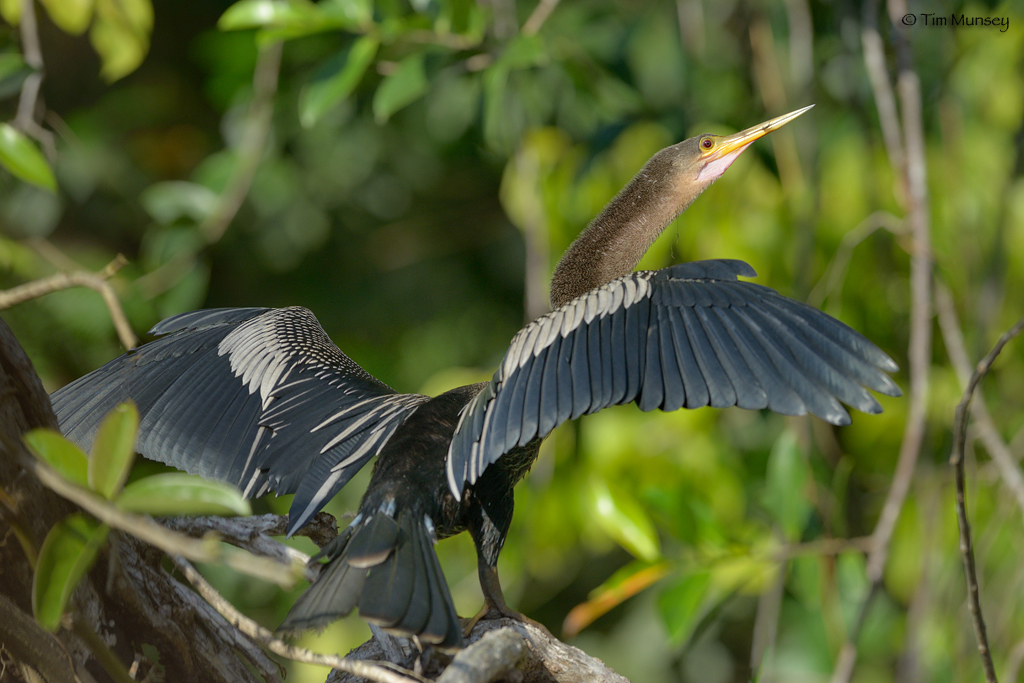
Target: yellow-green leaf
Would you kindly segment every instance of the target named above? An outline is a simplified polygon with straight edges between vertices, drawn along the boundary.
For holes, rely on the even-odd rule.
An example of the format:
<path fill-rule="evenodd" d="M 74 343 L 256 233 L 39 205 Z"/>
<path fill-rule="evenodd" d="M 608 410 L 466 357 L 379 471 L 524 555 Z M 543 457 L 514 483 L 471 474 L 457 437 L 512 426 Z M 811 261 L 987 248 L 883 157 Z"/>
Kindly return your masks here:
<path fill-rule="evenodd" d="M 87 487 L 87 478 L 88 458 L 82 450 L 54 430 L 39 428 L 25 433 L 24 439 L 34 453 L 52 467 L 65 479 L 83 488 Z"/>
<path fill-rule="evenodd" d="M 374 95 L 372 106 L 376 121 L 380 124 L 385 123 L 394 113 L 407 106 L 420 97 L 426 92 L 428 85 L 424 68 L 424 61 L 422 52 L 408 56 L 400 62 L 394 71 L 383 80 Z"/>
<path fill-rule="evenodd" d="M 595 476 L 590 479 L 589 493 L 596 520 L 601 528 L 612 538 L 637 558 L 653 563 L 661 557 L 659 540 L 653 524 L 645 511 L 632 497 L 623 490 L 612 487 L 605 479 Z"/>
<path fill-rule="evenodd" d="M 32 587 L 32 602 L 34 615 L 41 625 L 51 631 L 56 631 L 69 599 L 79 581 L 92 565 L 109 532 L 109 527 L 81 513 L 74 513 L 55 525 L 48 534 L 40 550 Z"/>
<path fill-rule="evenodd" d="M 133 72 L 142 62 L 148 52 L 153 22 L 153 11 L 151 0 L 97 0 L 95 20 L 90 31 L 90 39 L 102 61 L 101 74 L 108 82 L 115 81 Z"/>
<path fill-rule="evenodd" d="M 334 64 L 334 68 L 315 78 L 302 90 L 299 100 L 300 121 L 304 127 L 312 127 L 326 111 L 349 96 L 358 84 L 377 52 L 379 41 L 372 36 L 363 36 L 354 42 L 342 61 Z"/>
<path fill-rule="evenodd" d="M 27 182 L 51 191 L 56 191 L 56 181 L 51 167 L 39 149 L 23 134 L 7 123 L 0 123 L 0 163 L 15 176 Z"/>
<path fill-rule="evenodd" d="M 0 0 L 0 16 L 5 21 L 12 26 L 18 26 L 20 22 L 22 5 L 22 0 Z"/>
<path fill-rule="evenodd" d="M 123 487 L 131 468 L 134 456 L 134 446 L 139 420 L 138 412 L 133 403 L 129 401 L 118 406 L 107 415 L 100 425 L 93 443 L 88 465 L 88 478 L 89 488 L 110 500 Z"/>
<path fill-rule="evenodd" d="M 129 512 L 159 516 L 186 515 L 221 515 L 226 516 L 251 514 L 250 506 L 237 489 L 221 483 L 206 480 L 180 472 L 169 472 L 140 479 L 127 485 L 115 501 L 118 507 Z"/>
<path fill-rule="evenodd" d="M 71 35 L 80 35 L 87 29 L 92 18 L 94 7 L 94 0 L 40 0 L 53 22 L 61 29 Z"/>

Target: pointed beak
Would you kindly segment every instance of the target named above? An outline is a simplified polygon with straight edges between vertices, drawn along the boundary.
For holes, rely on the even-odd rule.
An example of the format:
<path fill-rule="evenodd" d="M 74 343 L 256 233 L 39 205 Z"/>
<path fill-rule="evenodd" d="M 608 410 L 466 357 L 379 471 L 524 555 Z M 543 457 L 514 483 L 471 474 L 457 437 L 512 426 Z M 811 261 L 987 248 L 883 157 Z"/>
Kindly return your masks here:
<path fill-rule="evenodd" d="M 729 136 L 723 137 L 718 147 L 710 157 L 715 158 L 722 158 L 735 151 L 740 150 L 759 138 L 785 125 L 812 108 L 813 104 L 773 119 Z"/>

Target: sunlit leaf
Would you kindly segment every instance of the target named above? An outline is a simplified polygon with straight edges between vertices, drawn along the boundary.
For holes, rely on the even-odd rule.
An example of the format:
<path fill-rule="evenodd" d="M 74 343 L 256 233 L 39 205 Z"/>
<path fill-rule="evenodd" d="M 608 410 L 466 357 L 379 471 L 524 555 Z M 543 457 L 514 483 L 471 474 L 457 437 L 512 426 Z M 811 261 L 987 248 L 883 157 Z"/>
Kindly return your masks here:
<path fill-rule="evenodd" d="M 343 13 L 324 11 L 327 9 L 306 0 L 243 0 L 228 8 L 218 21 L 218 28 L 225 30 L 263 29 L 262 42 L 292 38 L 328 30 L 351 28 L 349 19 Z"/>
<path fill-rule="evenodd" d="M 56 191 L 56 181 L 51 167 L 39 149 L 23 134 L 7 123 L 0 123 L 0 163 L 15 176 L 27 182 L 51 191 Z"/>
<path fill-rule="evenodd" d="M 148 52 L 153 24 L 153 9 L 150 0 L 97 0 L 95 19 L 90 32 L 90 39 L 102 61 L 101 74 L 108 82 L 115 81 L 133 72 L 142 62 Z"/>
<path fill-rule="evenodd" d="M 634 561 L 614 574 L 610 579 L 592 592 L 589 600 L 574 607 L 566 617 L 563 623 L 563 636 L 567 638 L 573 637 L 598 618 L 626 600 L 641 592 L 663 578 L 669 572 L 669 564 L 662 562 L 655 565 Z"/>
<path fill-rule="evenodd" d="M 591 478 L 589 487 L 590 501 L 598 524 L 607 534 L 637 558 L 652 562 L 660 558 L 660 546 L 656 531 L 648 515 L 635 499 L 623 490 L 611 485 L 601 477 L 596 475 Z"/>
<path fill-rule="evenodd" d="M 36 455 L 53 467 L 63 478 L 81 487 L 87 487 L 87 480 L 88 458 L 84 452 L 57 432 L 53 430 L 39 428 L 25 433 L 24 438 L 26 442 Z"/>
<path fill-rule="evenodd" d="M 23 0 L 0 0 L 0 16 L 5 21 L 12 26 L 18 26 L 20 22 Z"/>
<path fill-rule="evenodd" d="M 356 27 L 365 26 L 373 21 L 373 0 L 322 0 L 318 4 L 318 9 L 326 15 L 338 21 L 345 22 L 347 26 Z"/>
<path fill-rule="evenodd" d="M 117 506 L 125 511 L 156 516 L 181 515 L 251 515 L 250 505 L 234 487 L 178 472 L 168 472 L 137 480 L 126 486 L 116 500 Z"/>
<path fill-rule="evenodd" d="M 41 547 L 33 581 L 32 601 L 34 615 L 41 625 L 51 631 L 56 631 L 60 624 L 60 619 L 77 584 L 92 565 L 109 532 L 109 528 L 82 513 L 74 513 L 56 524 L 49 532 Z"/>
<path fill-rule="evenodd" d="M 786 429 L 778 438 L 774 444 L 768 461 L 765 486 L 762 502 L 789 540 L 798 540 L 808 518 L 811 508 L 806 495 L 806 489 L 810 475 L 796 435 L 793 430 Z"/>
<path fill-rule="evenodd" d="M 399 63 L 394 72 L 390 74 L 383 80 L 375 93 L 372 106 L 374 115 L 378 123 L 384 123 L 395 113 L 420 97 L 426 92 L 428 85 L 424 68 L 423 53 L 417 53 L 407 57 Z"/>
<path fill-rule="evenodd" d="M 80 35 L 87 29 L 93 16 L 94 0 L 41 0 L 41 3 L 45 8 L 50 17 L 57 26 L 64 31 L 73 35 Z"/>
<path fill-rule="evenodd" d="M 133 403 L 129 402 L 118 405 L 104 418 L 99 427 L 93 443 L 88 464 L 88 472 L 89 488 L 110 500 L 123 486 L 129 474 L 134 457 L 134 444 L 139 421 L 138 411 Z"/>
<path fill-rule="evenodd" d="M 310 81 L 300 94 L 299 103 L 300 120 L 303 126 L 312 127 L 324 113 L 350 95 L 362 78 L 366 70 L 373 60 L 380 42 L 372 36 L 363 36 L 355 41 L 343 59 L 328 64 L 331 68 L 326 72 Z"/>

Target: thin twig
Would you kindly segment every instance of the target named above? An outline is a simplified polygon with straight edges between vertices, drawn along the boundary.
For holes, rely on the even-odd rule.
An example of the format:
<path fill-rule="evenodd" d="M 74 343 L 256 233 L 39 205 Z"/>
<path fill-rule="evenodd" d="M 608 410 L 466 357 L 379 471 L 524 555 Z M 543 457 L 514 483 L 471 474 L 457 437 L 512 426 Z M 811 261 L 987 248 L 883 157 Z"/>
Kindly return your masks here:
<path fill-rule="evenodd" d="M 193 539 L 165 528 L 148 517 L 125 512 L 99 496 L 66 480 L 45 462 L 27 456 L 22 459 L 24 467 L 35 474 L 44 485 L 89 513 L 105 524 L 123 530 L 171 555 L 182 555 L 199 562 L 222 563 L 242 573 L 271 582 L 286 588 L 292 586 L 303 573 L 304 565 L 297 561 L 287 565 L 240 550 L 224 547 L 214 538 Z"/>
<path fill-rule="evenodd" d="M 960 545 L 968 591 L 968 607 L 972 617 L 985 676 L 988 683 L 996 683 L 997 679 L 989 645 L 980 600 L 980 591 L 977 578 L 977 571 L 965 501 L 965 482 L 964 451 L 966 442 L 967 422 L 971 401 L 978 385 L 987 373 L 1005 345 L 1024 329 L 1024 317 L 1002 335 L 992 349 L 977 365 L 969 380 L 956 410 L 953 447 L 949 461 L 955 472 L 957 521 L 960 534 Z"/>
<path fill-rule="evenodd" d="M 524 24 L 521 31 L 524 36 L 531 36 L 536 34 L 542 27 L 550 15 L 559 3 L 559 0 L 540 0 Z"/>
<path fill-rule="evenodd" d="M 406 683 L 421 679 L 413 673 L 402 670 L 401 674 L 379 665 L 361 660 L 352 660 L 336 656 L 316 653 L 306 649 L 294 646 L 274 637 L 273 633 L 239 612 L 184 558 L 177 556 L 171 556 L 172 562 L 205 600 L 212 606 L 233 626 L 274 653 L 292 660 L 317 665 L 329 667 L 354 674 L 378 683 Z"/>
<path fill-rule="evenodd" d="M 233 172 L 214 207 L 199 225 L 198 230 L 208 244 L 213 244 L 221 239 L 246 199 L 267 146 L 272 126 L 274 107 L 274 97 L 277 92 L 283 44 L 279 41 L 260 47 L 253 77 L 253 97 L 248 110 L 245 130 L 239 143 Z M 181 250 L 166 263 L 136 280 L 136 285 L 149 298 L 155 297 L 176 283 L 195 257 L 196 252 L 192 250 Z"/>
<path fill-rule="evenodd" d="M 51 159 L 55 157 L 55 144 L 53 134 L 40 126 L 36 118 L 41 88 L 44 76 L 44 67 L 33 0 L 22 0 L 21 5 L 20 31 L 22 54 L 26 63 L 33 71 L 22 84 L 14 126 L 35 138 L 42 144 L 47 155 Z"/>
<path fill-rule="evenodd" d="M 973 405 L 972 413 L 973 423 L 986 449 L 999 471 L 1001 481 L 1010 491 L 1021 510 L 1024 514 L 1024 475 L 1009 447 L 1000 435 L 982 396 L 978 396 Z M 939 282 L 936 286 L 936 307 L 940 329 L 948 355 L 962 386 L 966 389 L 971 373 L 971 363 L 967 354 L 963 337 L 958 321 L 951 293 L 943 283 Z"/>
<path fill-rule="evenodd" d="M 76 287 L 87 287 L 101 294 L 107 307 L 120 340 L 127 350 L 134 348 L 137 343 L 137 337 L 133 332 L 114 289 L 107 280 L 128 262 L 120 253 L 114 260 L 97 273 L 78 272 L 64 272 L 29 282 L 7 290 L 0 292 L 0 310 L 37 298 L 50 293 Z"/>

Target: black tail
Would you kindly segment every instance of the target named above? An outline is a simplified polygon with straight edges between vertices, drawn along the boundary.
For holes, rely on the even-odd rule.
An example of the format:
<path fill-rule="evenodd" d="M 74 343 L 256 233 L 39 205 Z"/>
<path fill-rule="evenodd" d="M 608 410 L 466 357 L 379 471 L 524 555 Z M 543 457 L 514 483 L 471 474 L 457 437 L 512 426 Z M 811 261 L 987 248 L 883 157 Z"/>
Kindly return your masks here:
<path fill-rule="evenodd" d="M 292 631 L 322 627 L 334 620 L 346 616 L 358 605 L 360 617 L 394 632 L 447 648 L 462 647 L 461 626 L 433 546 L 434 538 L 428 517 L 399 512 L 396 520 L 381 510 L 366 518 L 358 518 L 314 558 L 328 557 L 319 577 L 293 606 L 279 630 Z"/>

